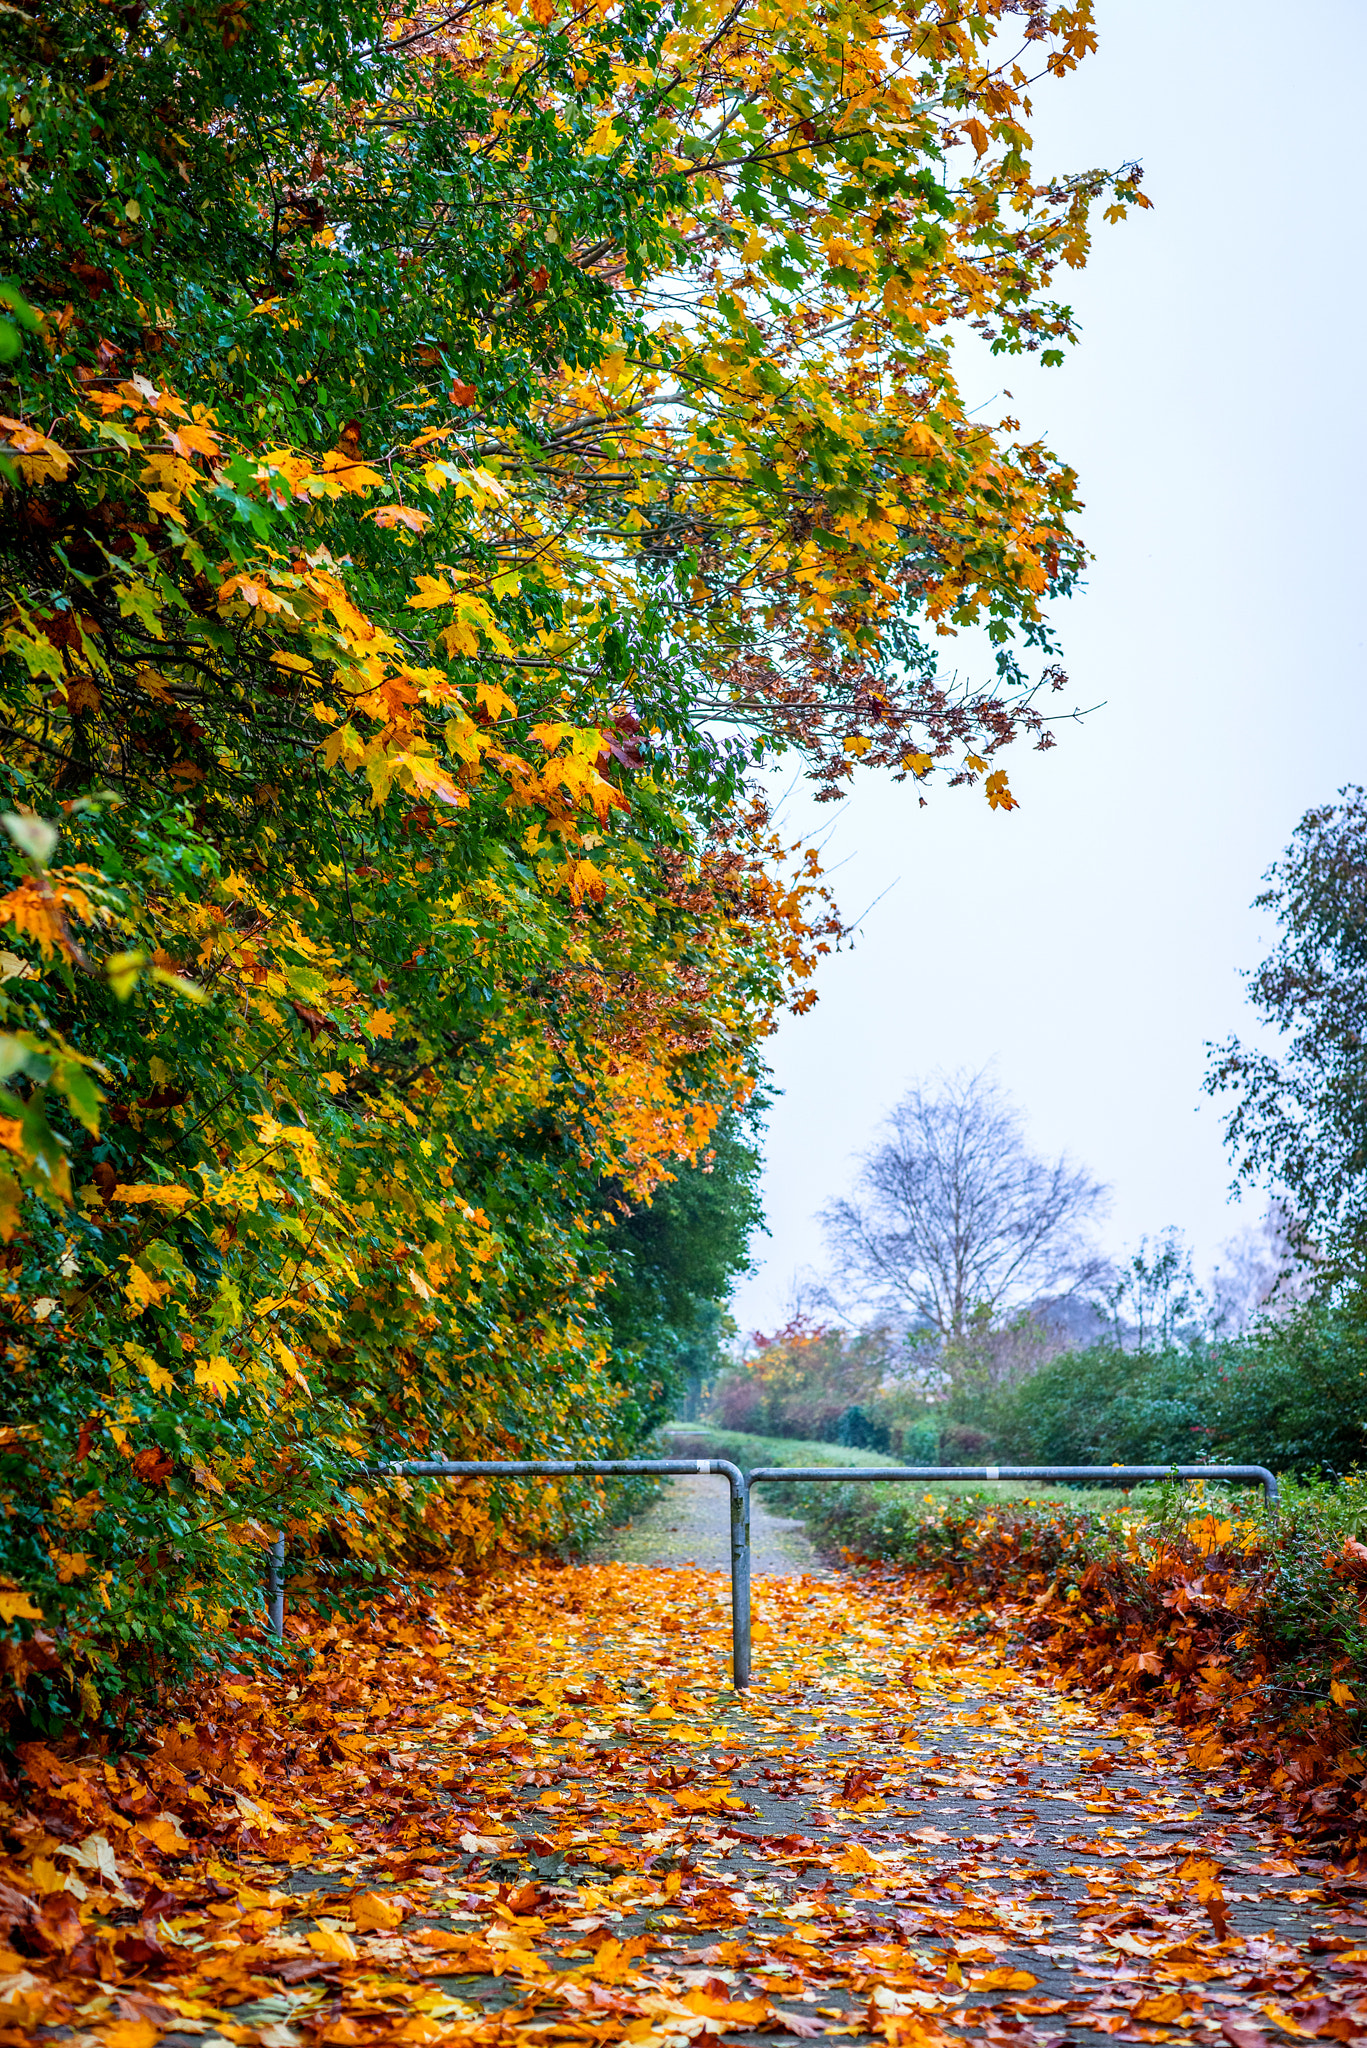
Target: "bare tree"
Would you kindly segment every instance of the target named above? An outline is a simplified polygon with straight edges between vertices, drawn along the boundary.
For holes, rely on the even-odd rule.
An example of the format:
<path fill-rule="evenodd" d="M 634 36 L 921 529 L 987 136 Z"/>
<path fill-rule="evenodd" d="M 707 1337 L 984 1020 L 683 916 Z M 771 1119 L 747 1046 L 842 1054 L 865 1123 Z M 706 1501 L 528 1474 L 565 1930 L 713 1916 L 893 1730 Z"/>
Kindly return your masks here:
<path fill-rule="evenodd" d="M 974 1314 L 996 1316 L 1047 1296 L 1058 1298 L 1099 1283 L 1109 1270 L 1090 1240 L 1089 1227 L 1106 1203 L 1108 1190 L 1063 1156 L 1050 1163 L 1029 1152 L 1019 1111 L 987 1074 L 961 1072 L 912 1089 L 886 1120 L 887 1138 L 864 1157 L 854 1199 L 834 1202 L 822 1215 L 835 1266 L 835 1286 L 853 1290 L 862 1302 L 935 1329 L 943 1340 L 964 1340 Z"/>
<path fill-rule="evenodd" d="M 1212 1329 L 1226 1338 L 1241 1335 L 1259 1319 L 1283 1319 L 1314 1294 L 1317 1280 L 1313 1245 L 1307 1227 L 1279 1200 L 1272 1201 L 1259 1225 L 1245 1228 L 1241 1235 L 1227 1242 L 1212 1273 L 1209 1287 Z"/>

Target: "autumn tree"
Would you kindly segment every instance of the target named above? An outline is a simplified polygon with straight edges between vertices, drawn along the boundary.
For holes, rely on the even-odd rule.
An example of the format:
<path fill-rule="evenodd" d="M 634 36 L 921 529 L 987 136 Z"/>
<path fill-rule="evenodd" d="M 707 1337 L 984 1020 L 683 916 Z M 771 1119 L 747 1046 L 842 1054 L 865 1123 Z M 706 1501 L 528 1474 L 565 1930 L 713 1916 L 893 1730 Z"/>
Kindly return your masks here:
<path fill-rule="evenodd" d="M 14 1424 L 0 1441 L 8 1673 L 30 1710 L 62 1714 L 241 1641 L 259 1611 L 259 1549 L 282 1526 L 308 1584 L 430 1553 L 478 1558 L 596 1512 L 592 1496 L 378 1496 L 357 1482 L 364 1459 L 419 1449 L 629 1448 L 653 1412 L 656 1336 L 619 1312 L 652 1235 L 762 1086 L 762 1042 L 840 932 L 809 851 L 782 845 L 746 780 L 755 763 L 793 749 L 828 790 L 864 762 L 916 780 L 976 782 L 998 812 L 1014 803 L 998 753 L 1014 735 L 1051 738 L 1039 692 L 1058 680 L 1045 606 L 1080 570 L 1072 470 L 1013 423 L 970 418 L 953 373 L 953 337 L 968 321 L 1000 352 L 1058 352 L 1073 336 L 1056 273 L 1085 259 L 1090 213 L 1141 204 L 1134 169 L 1036 181 L 1025 124 L 1037 78 L 1067 76 L 1094 41 L 1088 5 L 1022 18 L 1011 0 L 912 0 L 880 9 L 477 1 L 457 15 L 422 4 L 74 4 L 4 13 L 3 389 L 0 620 L 4 920 L 0 1211 Z M 960 690 L 938 674 L 936 637 L 975 623 L 997 643 L 995 672 Z M 721 1269 L 668 1256 L 656 1271 L 673 1328 Z"/>
<path fill-rule="evenodd" d="M 719 1377 L 713 1396 L 713 1412 L 724 1427 L 767 1435 L 835 1441 L 842 1418 L 878 1398 L 897 1378 L 906 1358 L 895 1331 L 879 1324 L 851 1333 L 804 1311 L 773 1334 L 754 1334 L 741 1361 Z"/>

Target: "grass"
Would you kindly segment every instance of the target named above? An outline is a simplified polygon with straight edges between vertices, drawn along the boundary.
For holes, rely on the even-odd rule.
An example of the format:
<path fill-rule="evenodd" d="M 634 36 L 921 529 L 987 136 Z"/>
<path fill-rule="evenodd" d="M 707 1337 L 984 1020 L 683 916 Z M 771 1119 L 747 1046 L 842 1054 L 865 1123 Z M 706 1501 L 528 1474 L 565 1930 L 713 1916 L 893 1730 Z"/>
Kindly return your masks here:
<path fill-rule="evenodd" d="M 702 1423 L 670 1423 L 661 1432 L 660 1452 L 665 1457 L 723 1457 L 748 1472 L 758 1467 L 774 1465 L 818 1465 L 838 1467 L 883 1466 L 892 1461 L 885 1455 L 824 1442 L 768 1437 L 726 1430 Z"/>
<path fill-rule="evenodd" d="M 885 1467 L 899 1461 L 887 1455 L 823 1442 L 768 1437 L 727 1430 L 703 1423 L 670 1423 L 660 1433 L 661 1456 L 710 1456 L 727 1458 L 747 1473 L 759 1466 Z M 1167 1497 L 1167 1488 L 1157 1485 L 1130 1488 L 1067 1486 L 1057 1483 L 944 1481 L 932 1480 L 921 1485 L 879 1486 L 857 1497 L 867 1502 L 870 1521 L 893 1504 L 919 1498 L 923 1503 L 947 1500 L 1038 1501 L 1109 1510 L 1121 1505 L 1150 1506 Z M 766 1500 L 790 1513 L 822 1520 L 831 1496 L 825 1485 L 766 1486 Z"/>

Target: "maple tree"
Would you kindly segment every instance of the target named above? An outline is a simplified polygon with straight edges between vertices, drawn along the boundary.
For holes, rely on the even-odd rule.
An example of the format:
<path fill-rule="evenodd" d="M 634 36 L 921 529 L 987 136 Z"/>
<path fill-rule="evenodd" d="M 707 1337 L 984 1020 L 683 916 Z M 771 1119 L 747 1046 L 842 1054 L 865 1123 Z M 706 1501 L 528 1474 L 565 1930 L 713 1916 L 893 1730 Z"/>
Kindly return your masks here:
<path fill-rule="evenodd" d="M 1068 74 L 1095 40 L 1086 4 L 1019 18 L 1009 0 L 871 8 L 466 6 L 74 3 L 53 17 L 9 10 L 0 261 L 28 323 L 3 375 L 6 547 L 0 558 L 6 854 L 1 1208 L 13 1415 L 0 1447 L 7 1512 L 0 1607 L 11 1701 L 40 1726 L 127 1709 L 136 1690 L 242 1641 L 260 1615 L 260 1548 L 283 1528 L 308 1583 L 340 1594 L 401 1558 L 478 1557 L 592 1521 L 595 1490 L 438 1496 L 360 1484 L 361 1464 L 394 1452 L 626 1449 L 662 1411 L 658 1345 L 611 1314 L 627 1226 L 754 1098 L 764 1037 L 839 932 L 810 852 L 783 846 L 745 780 L 750 765 L 796 747 L 829 789 L 860 763 L 981 783 L 994 810 L 1014 802 L 995 754 L 1018 731 L 1050 738 L 1037 693 L 1053 662 L 1044 604 L 1078 574 L 1073 473 L 1040 445 L 968 416 L 953 373 L 952 336 L 967 323 L 1003 352 L 1058 349 L 1073 333 L 1054 275 L 1085 258 L 1090 210 L 1143 204 L 1134 170 L 1032 182 L 1025 123 L 1034 76 Z M 958 688 L 938 674 L 934 638 L 978 623 L 999 649 L 990 686 Z"/>

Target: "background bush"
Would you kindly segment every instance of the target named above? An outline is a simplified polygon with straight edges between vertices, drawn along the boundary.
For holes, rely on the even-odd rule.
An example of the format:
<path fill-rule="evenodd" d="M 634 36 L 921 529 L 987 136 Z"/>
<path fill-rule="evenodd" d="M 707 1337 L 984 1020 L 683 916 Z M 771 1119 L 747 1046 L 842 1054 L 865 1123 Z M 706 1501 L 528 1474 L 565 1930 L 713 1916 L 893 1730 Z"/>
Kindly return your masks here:
<path fill-rule="evenodd" d="M 1280 1473 L 1332 1476 L 1350 1470 L 1362 1460 L 1367 1422 L 1367 1334 L 1359 1300 L 1346 1304 L 1306 1307 L 1285 1322 L 1266 1324 L 1240 1339 L 1131 1353 L 1110 1342 L 1060 1354 L 1025 1381 L 997 1393 L 973 1418 L 989 1437 L 1001 1463 L 1261 1463 Z"/>

